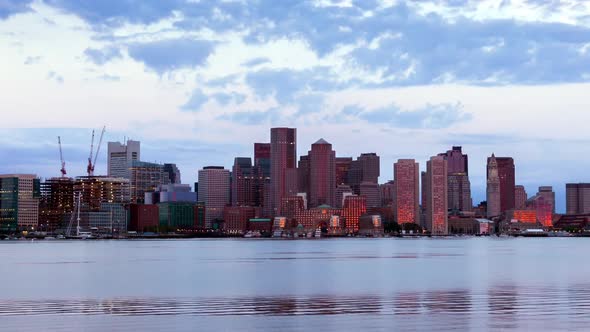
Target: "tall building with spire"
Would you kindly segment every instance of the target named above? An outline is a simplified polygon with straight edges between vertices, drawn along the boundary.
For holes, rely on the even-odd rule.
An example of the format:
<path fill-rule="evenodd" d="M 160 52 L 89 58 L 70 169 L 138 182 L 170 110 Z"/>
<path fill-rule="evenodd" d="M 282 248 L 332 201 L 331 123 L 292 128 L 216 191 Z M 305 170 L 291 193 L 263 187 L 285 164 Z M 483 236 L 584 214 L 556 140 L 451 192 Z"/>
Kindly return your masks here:
<path fill-rule="evenodd" d="M 419 164 L 413 159 L 400 159 L 394 165 L 394 171 L 396 194 L 395 212 L 397 222 L 401 224 L 406 223 L 413 223 L 420 224 L 419 201 L 419 179 L 420 175 L 419 168 Z"/>
<path fill-rule="evenodd" d="M 335 153 L 332 148 L 332 145 L 323 139 L 320 139 L 312 145 L 309 155 L 309 207 L 316 207 L 325 204 L 334 206 L 336 184 L 335 173 Z"/>
<path fill-rule="evenodd" d="M 493 154 L 489 159 L 488 157 L 487 170 L 487 188 L 486 192 L 487 200 L 487 216 L 492 217 L 497 216 L 501 214 L 500 187 L 500 178 L 498 172 L 498 166 L 495 155 Z"/>
<path fill-rule="evenodd" d="M 288 196 L 295 186 L 295 193 L 297 186 L 297 175 L 296 158 L 297 154 L 296 145 L 296 128 L 288 128 L 282 127 L 280 128 L 271 128 L 271 152 L 270 156 L 271 162 L 270 176 L 271 190 L 271 202 L 272 214 L 276 214 L 280 206 L 282 198 Z"/>

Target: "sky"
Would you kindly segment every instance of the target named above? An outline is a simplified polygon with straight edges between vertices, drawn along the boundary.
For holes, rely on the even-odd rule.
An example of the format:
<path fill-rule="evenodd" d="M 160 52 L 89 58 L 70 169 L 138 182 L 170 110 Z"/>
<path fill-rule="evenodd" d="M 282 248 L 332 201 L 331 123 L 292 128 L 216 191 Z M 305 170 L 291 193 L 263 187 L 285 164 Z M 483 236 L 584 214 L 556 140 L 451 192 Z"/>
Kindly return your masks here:
<path fill-rule="evenodd" d="M 393 162 L 400 158 L 416 158 L 423 170 L 428 158 L 460 144 L 468 155 L 474 203 L 485 200 L 486 157 L 492 154 L 515 157 L 517 183 L 525 186 L 530 197 L 540 185 L 552 185 L 557 193 L 557 212 L 565 210 L 565 182 L 590 182 L 590 0 L 250 0 L 33 0 L 0 0 L 0 173 L 35 173 L 42 177 L 59 176 L 60 167 L 57 135 L 61 136 L 69 176 L 83 175 L 90 148 L 91 131 L 107 128 L 95 173 L 106 174 L 106 141 L 141 140 L 143 161 L 178 163 L 184 183 L 194 183 L 199 168 L 210 165 L 232 166 L 234 156 L 253 156 L 253 143 L 270 141 L 270 127 L 285 126 L 298 127 L 298 155 L 306 154 L 312 143 L 322 137 L 331 143 L 338 156 L 356 156 L 369 151 L 381 155 L 381 183 L 393 178 Z"/>

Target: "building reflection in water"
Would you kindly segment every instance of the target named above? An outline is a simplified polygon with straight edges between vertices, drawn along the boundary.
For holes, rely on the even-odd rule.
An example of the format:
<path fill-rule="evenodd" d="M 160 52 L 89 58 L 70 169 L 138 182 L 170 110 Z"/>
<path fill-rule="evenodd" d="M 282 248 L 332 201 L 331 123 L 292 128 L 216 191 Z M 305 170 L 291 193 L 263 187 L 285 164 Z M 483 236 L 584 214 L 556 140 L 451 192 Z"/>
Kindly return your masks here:
<path fill-rule="evenodd" d="M 517 326 L 516 315 L 518 307 L 518 289 L 513 285 L 499 285 L 493 287 L 488 290 L 488 304 L 489 328 L 494 329 L 515 329 Z"/>

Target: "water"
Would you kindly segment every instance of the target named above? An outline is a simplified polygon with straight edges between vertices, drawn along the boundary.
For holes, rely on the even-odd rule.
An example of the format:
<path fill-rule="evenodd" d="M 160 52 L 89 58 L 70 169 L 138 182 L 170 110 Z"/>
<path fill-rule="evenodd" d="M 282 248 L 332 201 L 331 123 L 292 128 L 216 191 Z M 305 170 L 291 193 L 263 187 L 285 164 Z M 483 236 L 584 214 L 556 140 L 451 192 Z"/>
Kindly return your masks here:
<path fill-rule="evenodd" d="M 177 331 L 236 330 L 240 331 L 379 330 L 548 330 L 586 330 L 590 321 L 590 267 L 588 263 L 590 239 L 578 238 L 507 239 L 497 238 L 458 238 L 454 239 L 349 239 L 288 241 L 274 240 L 58 241 L 0 241 L 0 330 L 15 331 L 51 330 L 60 331 Z"/>

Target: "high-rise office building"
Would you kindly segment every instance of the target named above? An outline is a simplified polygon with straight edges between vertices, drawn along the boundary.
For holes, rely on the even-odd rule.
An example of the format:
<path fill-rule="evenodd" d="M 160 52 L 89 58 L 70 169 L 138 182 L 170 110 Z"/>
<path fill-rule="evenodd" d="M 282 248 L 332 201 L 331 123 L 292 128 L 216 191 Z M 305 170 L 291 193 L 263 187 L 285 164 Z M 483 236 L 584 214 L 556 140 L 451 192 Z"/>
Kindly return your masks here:
<path fill-rule="evenodd" d="M 140 161 L 140 142 L 138 141 L 128 140 L 125 145 L 118 142 L 108 142 L 108 176 L 114 178 L 125 178 L 129 179 L 129 168 L 132 161 Z"/>
<path fill-rule="evenodd" d="M 501 215 L 501 193 L 500 178 L 498 172 L 498 166 L 496 158 L 494 154 L 487 161 L 487 187 L 486 191 L 487 201 L 487 217 L 493 217 Z"/>
<path fill-rule="evenodd" d="M 525 208 L 528 197 L 527 193 L 524 186 L 520 185 L 516 185 L 515 188 L 515 209 L 516 209 L 520 210 Z"/>
<path fill-rule="evenodd" d="M 310 159 L 309 155 L 302 155 L 299 160 L 298 167 L 298 192 L 305 193 L 309 196 L 310 190 L 310 180 L 311 174 L 310 163 Z"/>
<path fill-rule="evenodd" d="M 224 207 L 230 204 L 230 171 L 220 166 L 208 166 L 198 171 L 198 196 L 199 200 L 205 204 L 205 228 L 212 228 L 213 222 L 217 219 L 222 219 Z"/>
<path fill-rule="evenodd" d="M 538 190 L 537 196 L 538 195 L 543 196 L 547 202 L 551 205 L 551 209 L 553 214 L 555 213 L 555 193 L 552 188 L 552 186 L 540 186 Z"/>
<path fill-rule="evenodd" d="M 35 174 L 6 174 L 0 176 L 0 233 L 13 233 L 20 229 L 25 230 L 36 230 L 38 225 L 39 211 L 40 187 L 40 181 Z"/>
<path fill-rule="evenodd" d="M 289 191 L 292 191 L 294 182 L 295 191 L 297 191 L 297 179 L 296 156 L 297 158 L 296 141 L 297 136 L 295 128 L 271 128 L 271 170 L 270 174 L 271 192 L 271 201 L 272 213 L 276 214 L 280 205 L 282 197 L 289 196 Z"/>
<path fill-rule="evenodd" d="M 488 158 L 488 164 L 490 163 L 490 159 L 494 157 L 497 167 L 497 171 L 499 179 L 500 187 L 500 214 L 508 210 L 514 209 L 515 203 L 515 166 L 513 158 L 509 157 L 495 157 L 493 154 L 492 157 Z"/>
<path fill-rule="evenodd" d="M 336 176 L 336 186 L 340 185 L 341 184 L 348 184 L 348 174 L 352 159 L 351 157 L 337 157 L 335 160 L 336 173 L 335 178 Z"/>
<path fill-rule="evenodd" d="M 270 216 L 272 210 L 270 204 L 271 193 L 270 192 L 270 179 L 271 159 L 270 157 L 271 143 L 254 143 L 254 166 L 256 174 L 254 205 L 262 208 L 262 212 L 263 216 Z"/>
<path fill-rule="evenodd" d="M 313 208 L 322 205 L 334 206 L 335 192 L 336 187 L 335 182 L 335 153 L 332 149 L 332 145 L 323 139 L 320 139 L 312 145 L 309 155 L 309 202 L 309 206 Z"/>
<path fill-rule="evenodd" d="M 447 199 L 448 195 L 447 182 L 447 160 L 442 156 L 431 157 L 427 164 L 426 180 L 428 184 L 426 197 L 427 201 L 426 221 L 426 225 L 433 235 L 444 235 L 448 234 L 448 204 Z"/>
<path fill-rule="evenodd" d="M 406 223 L 420 223 L 419 202 L 419 179 L 420 175 L 419 168 L 419 164 L 413 159 L 399 159 L 394 165 L 394 178 L 396 189 L 396 201 L 395 205 L 396 211 L 396 221 L 401 224 Z"/>
<path fill-rule="evenodd" d="M 381 195 L 380 188 L 379 184 L 372 182 L 365 181 L 360 184 L 360 195 L 366 197 L 366 204 L 367 208 L 374 208 L 381 207 Z"/>
<path fill-rule="evenodd" d="M 271 144 L 269 143 L 254 143 L 254 165 L 259 165 L 263 159 L 266 160 L 270 160 L 271 156 Z"/>
<path fill-rule="evenodd" d="M 363 182 L 367 182 L 378 183 L 378 179 L 380 175 L 380 157 L 375 153 L 363 153 L 355 160 L 351 162 L 348 171 L 348 183 L 356 195 L 360 194 L 360 184 Z"/>
<path fill-rule="evenodd" d="M 393 206 L 393 205 L 395 198 L 395 183 L 392 179 L 386 183 L 381 185 L 380 184 L 381 194 L 381 199 L 382 203 L 380 204 L 383 206 Z"/>
<path fill-rule="evenodd" d="M 462 152 L 462 146 L 453 146 L 453 148 L 445 153 L 438 154 L 447 160 L 448 168 L 448 198 L 449 210 L 454 211 L 459 211 L 468 212 L 472 210 L 472 203 L 470 182 L 468 172 L 468 156 Z"/>
<path fill-rule="evenodd" d="M 590 213 L 590 183 L 567 183 L 566 186 L 566 214 L 585 214 Z"/>
<path fill-rule="evenodd" d="M 123 178 L 114 178 L 103 176 L 82 176 L 75 179 L 74 188 L 74 193 L 80 193 L 80 224 L 83 229 L 97 228 L 100 231 L 108 231 L 127 230 L 127 212 L 125 208 L 130 202 L 130 180 Z M 72 218 L 68 223 L 74 219 Z"/>
<path fill-rule="evenodd" d="M 256 206 L 256 188 L 257 176 L 255 167 L 253 167 L 251 158 L 245 157 L 238 157 L 234 159 L 234 164 L 232 169 L 231 194 L 233 206 Z"/>

